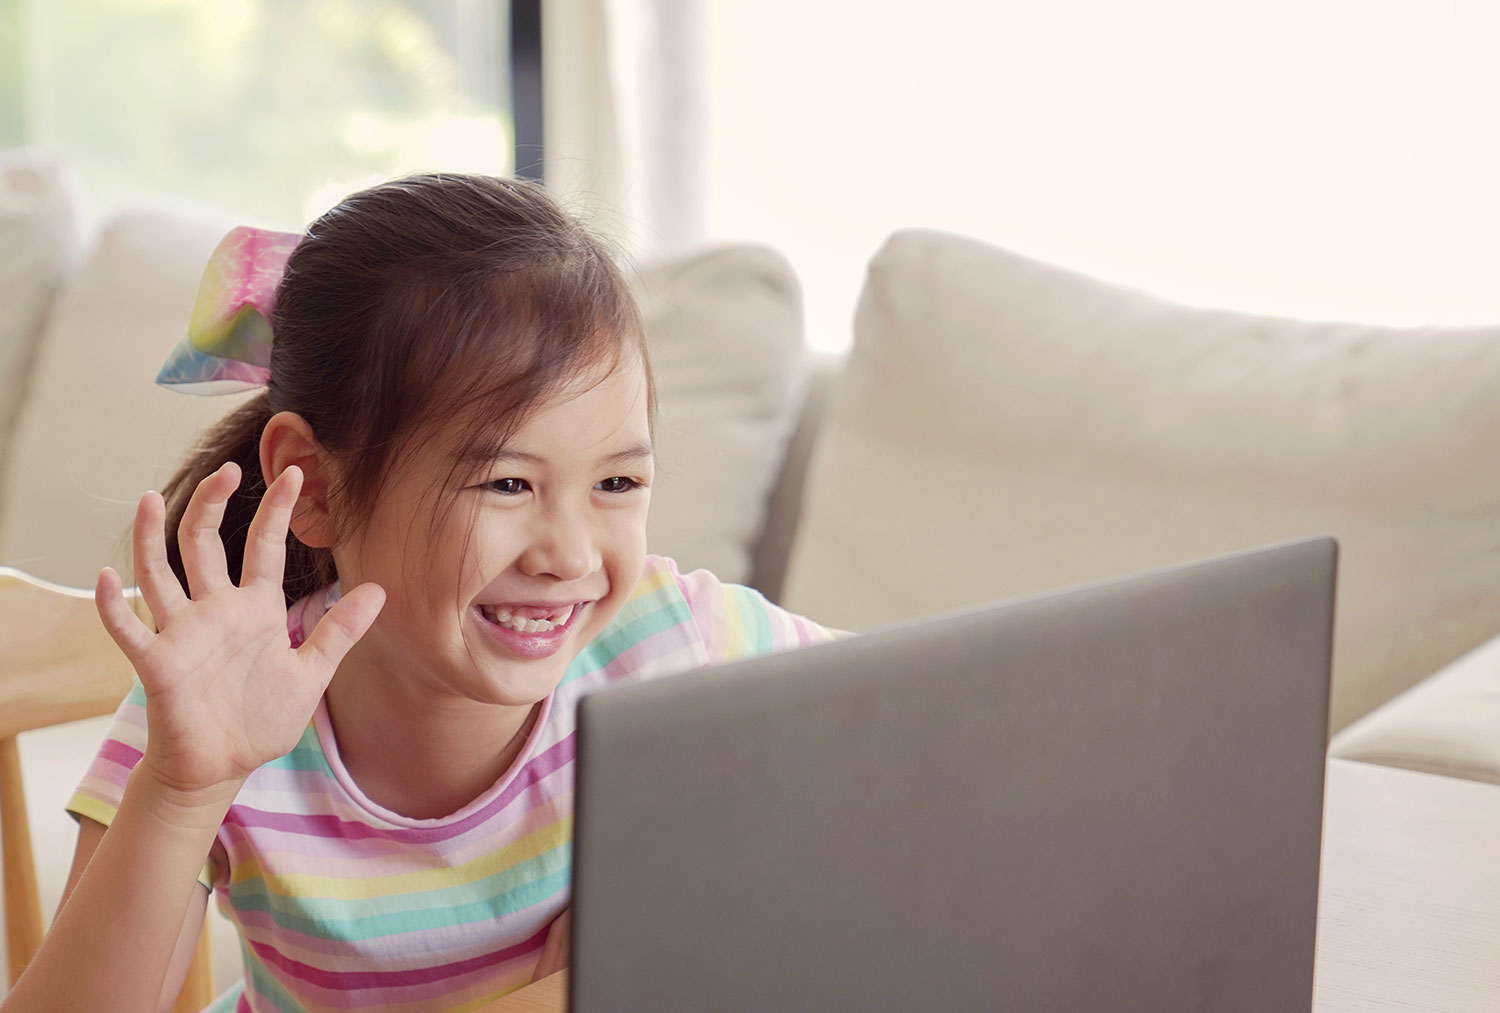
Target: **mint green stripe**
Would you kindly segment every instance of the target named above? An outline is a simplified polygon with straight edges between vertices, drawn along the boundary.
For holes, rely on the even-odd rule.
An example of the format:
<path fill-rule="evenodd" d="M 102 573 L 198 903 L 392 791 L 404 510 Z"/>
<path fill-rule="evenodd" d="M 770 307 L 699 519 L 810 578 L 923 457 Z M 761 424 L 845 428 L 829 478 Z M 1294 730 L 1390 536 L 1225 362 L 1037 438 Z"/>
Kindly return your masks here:
<path fill-rule="evenodd" d="M 240 998 L 245 992 L 245 981 L 236 981 L 231 989 L 219 993 L 209 1004 L 202 1008 L 202 1013 L 234 1013 L 234 1007 L 240 1004 Z"/>
<path fill-rule="evenodd" d="M 765 599 L 757 592 L 752 589 L 737 585 L 726 585 L 728 590 L 735 595 L 744 630 L 745 657 L 764 655 L 773 650 L 773 636 Z"/>
<path fill-rule="evenodd" d="M 565 866 L 555 872 L 490 898 L 441 905 L 430 908 L 385 913 L 371 917 L 338 917 L 335 913 L 340 902 L 311 902 L 301 898 L 296 905 L 302 910 L 321 908 L 324 913 L 311 916 L 278 910 L 266 895 L 230 899 L 236 911 L 255 911 L 268 913 L 278 927 L 318 937 L 360 941 L 401 933 L 476 923 L 494 919 L 543 901 L 566 889 L 569 885 L 570 867 Z"/>
<path fill-rule="evenodd" d="M 215 998 L 209 1006 L 205 1007 L 202 1013 L 234 1013 L 239 997 L 244 993 L 244 982 L 242 980 L 237 982 L 229 989 Z"/>
<path fill-rule="evenodd" d="M 300 741 L 290 752 L 263 765 L 267 768 L 297 771 L 309 771 L 321 773 L 333 778 L 333 772 L 323 752 L 314 727 L 310 722 Z"/>
<path fill-rule="evenodd" d="M 314 725 L 310 721 L 300 740 L 289 753 L 268 762 L 264 766 L 269 768 L 320 772 L 332 777 L 333 772 L 324 755 Z M 145 709 L 146 704 L 144 689 L 137 677 L 126 697 L 126 703 Z"/>

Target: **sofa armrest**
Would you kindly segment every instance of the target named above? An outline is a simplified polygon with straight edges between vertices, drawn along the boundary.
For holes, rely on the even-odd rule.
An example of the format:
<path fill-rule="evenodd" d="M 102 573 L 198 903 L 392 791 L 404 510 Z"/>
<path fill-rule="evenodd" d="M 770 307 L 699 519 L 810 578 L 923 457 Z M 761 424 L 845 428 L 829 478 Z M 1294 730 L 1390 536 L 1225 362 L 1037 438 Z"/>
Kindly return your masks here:
<path fill-rule="evenodd" d="M 1330 756 L 1491 783 L 1500 784 L 1500 637 L 1496 637 L 1465 655 L 1411 689 L 1345 728 L 1331 741 Z"/>

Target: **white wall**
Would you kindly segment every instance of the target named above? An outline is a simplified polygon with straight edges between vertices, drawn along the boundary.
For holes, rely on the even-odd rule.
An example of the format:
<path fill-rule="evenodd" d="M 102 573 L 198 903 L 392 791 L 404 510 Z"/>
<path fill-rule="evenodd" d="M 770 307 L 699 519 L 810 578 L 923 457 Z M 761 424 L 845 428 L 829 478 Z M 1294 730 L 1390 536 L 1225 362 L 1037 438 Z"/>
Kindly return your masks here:
<path fill-rule="evenodd" d="M 1500 317 L 1500 88 L 1500 5 L 1487 0 L 1264 0 L 1230 3 L 1195 0 L 860 0 L 710 2 L 708 232 L 713 238 L 752 237 L 778 245 L 793 260 L 807 288 L 810 339 L 821 348 L 844 345 L 864 263 L 883 238 L 898 226 L 932 226 L 975 235 L 1022 253 L 1187 302 L 1288 315 L 1395 323 L 1495 323 Z"/>

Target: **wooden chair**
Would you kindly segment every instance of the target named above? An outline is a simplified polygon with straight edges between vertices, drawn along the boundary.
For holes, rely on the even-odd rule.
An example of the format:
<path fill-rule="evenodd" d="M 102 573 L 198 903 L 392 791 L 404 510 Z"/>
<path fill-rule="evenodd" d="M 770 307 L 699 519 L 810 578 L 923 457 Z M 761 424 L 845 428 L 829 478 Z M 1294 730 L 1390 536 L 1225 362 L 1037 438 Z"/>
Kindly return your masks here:
<path fill-rule="evenodd" d="M 12 985 L 39 948 L 44 930 L 16 737 L 24 732 L 113 712 L 131 685 L 132 669 L 104 629 L 95 611 L 92 591 L 69 588 L 45 582 L 9 567 L 0 567 L 0 718 L 0 862 L 3 866 L 5 937 Z M 200 1010 L 213 999 L 206 920 L 189 973 L 174 1010 Z M 136 597 L 136 608 L 146 616 L 145 605 Z"/>

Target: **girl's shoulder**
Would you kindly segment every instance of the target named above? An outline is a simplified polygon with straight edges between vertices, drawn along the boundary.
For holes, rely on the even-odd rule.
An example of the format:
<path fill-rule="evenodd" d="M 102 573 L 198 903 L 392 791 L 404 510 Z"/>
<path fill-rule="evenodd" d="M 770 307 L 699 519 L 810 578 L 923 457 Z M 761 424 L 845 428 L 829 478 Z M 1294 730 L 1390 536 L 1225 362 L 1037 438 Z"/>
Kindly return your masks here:
<path fill-rule="evenodd" d="M 690 636 L 702 647 L 703 663 L 713 663 L 833 640 L 834 633 L 812 621 L 779 607 L 753 588 L 723 581 L 706 568 L 684 572 L 674 559 L 652 555 L 647 557 L 640 579 L 622 615 L 628 626 L 639 626 L 646 615 L 655 615 L 660 626 L 675 625 L 680 633 Z"/>
<path fill-rule="evenodd" d="M 657 671 L 690 668 L 702 663 L 702 638 L 692 605 L 684 590 L 683 575 L 673 559 L 651 555 L 646 557 L 642 570 L 627 600 L 613 619 L 583 650 L 572 666 L 573 676 L 593 673 L 610 681 L 649 676 Z"/>
<path fill-rule="evenodd" d="M 700 629 L 726 618 L 729 614 L 746 608 L 756 611 L 774 607 L 759 592 L 747 587 L 725 582 L 707 569 L 684 571 L 674 558 L 648 554 L 640 577 L 622 614 L 635 617 L 646 611 L 672 615 L 680 622 Z"/>

